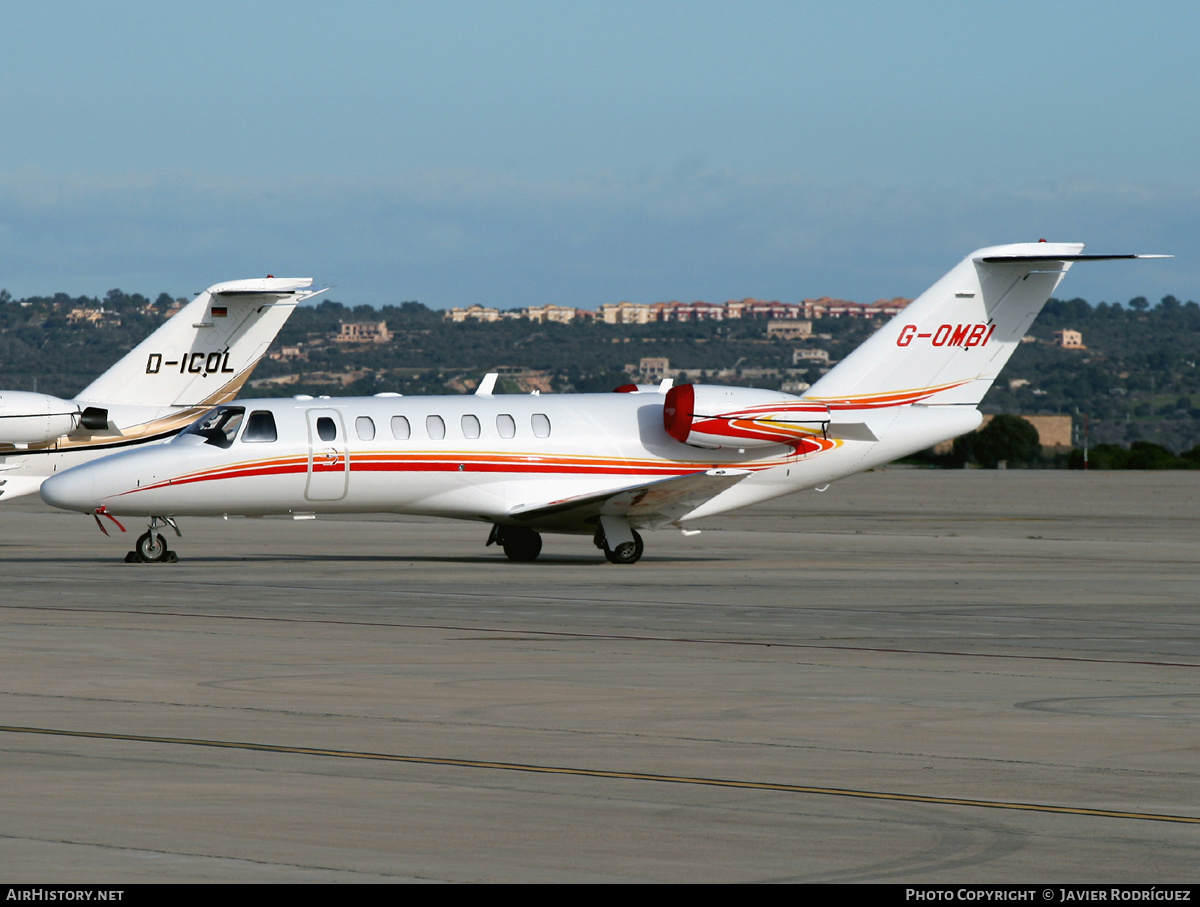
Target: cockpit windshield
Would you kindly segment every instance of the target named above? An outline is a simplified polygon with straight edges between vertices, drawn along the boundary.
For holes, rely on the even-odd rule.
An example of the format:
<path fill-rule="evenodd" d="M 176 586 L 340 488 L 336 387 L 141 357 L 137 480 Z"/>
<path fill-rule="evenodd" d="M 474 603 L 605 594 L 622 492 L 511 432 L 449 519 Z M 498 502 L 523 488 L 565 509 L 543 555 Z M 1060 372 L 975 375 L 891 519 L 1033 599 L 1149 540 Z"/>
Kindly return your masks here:
<path fill-rule="evenodd" d="M 223 448 L 229 448 L 233 442 L 245 413 L 244 407 L 236 406 L 221 406 L 212 410 L 181 432 L 179 438 L 183 439 L 188 436 L 199 436 L 207 443 Z"/>

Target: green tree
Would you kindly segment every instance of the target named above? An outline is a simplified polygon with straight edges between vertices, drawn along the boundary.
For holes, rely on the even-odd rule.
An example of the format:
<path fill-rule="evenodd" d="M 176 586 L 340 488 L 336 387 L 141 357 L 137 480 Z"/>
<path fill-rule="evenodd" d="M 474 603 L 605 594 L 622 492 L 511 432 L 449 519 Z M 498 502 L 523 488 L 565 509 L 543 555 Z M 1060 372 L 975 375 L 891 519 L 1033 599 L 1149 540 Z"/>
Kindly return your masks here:
<path fill-rule="evenodd" d="M 1002 414 L 994 417 L 982 429 L 956 439 L 954 443 L 954 456 L 961 462 L 974 462 L 986 468 L 995 469 L 1001 461 L 1011 464 L 1031 464 L 1041 456 L 1041 447 L 1037 431 L 1027 420 L 1015 415 Z"/>

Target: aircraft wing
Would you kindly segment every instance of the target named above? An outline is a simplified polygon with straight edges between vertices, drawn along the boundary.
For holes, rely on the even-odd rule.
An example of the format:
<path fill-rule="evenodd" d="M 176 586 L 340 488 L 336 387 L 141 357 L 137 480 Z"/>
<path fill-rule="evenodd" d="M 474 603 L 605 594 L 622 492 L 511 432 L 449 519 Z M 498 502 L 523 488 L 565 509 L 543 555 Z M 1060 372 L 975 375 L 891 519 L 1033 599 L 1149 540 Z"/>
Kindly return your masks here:
<path fill-rule="evenodd" d="M 36 494 L 43 480 L 43 476 L 6 476 L 5 473 L 19 465 L 18 463 L 6 463 L 4 457 L 0 455 L 0 499 L 5 501 L 18 497 L 30 494 Z M 21 453 L 23 452 L 14 450 L 7 453 Z"/>
<path fill-rule="evenodd" d="M 705 471 L 539 504 L 521 505 L 510 510 L 509 514 L 512 519 L 536 529 L 566 531 L 585 529 L 597 523 L 600 516 L 623 516 L 636 526 L 650 526 L 673 522 L 750 474 L 749 470 L 729 469 L 712 469 Z"/>

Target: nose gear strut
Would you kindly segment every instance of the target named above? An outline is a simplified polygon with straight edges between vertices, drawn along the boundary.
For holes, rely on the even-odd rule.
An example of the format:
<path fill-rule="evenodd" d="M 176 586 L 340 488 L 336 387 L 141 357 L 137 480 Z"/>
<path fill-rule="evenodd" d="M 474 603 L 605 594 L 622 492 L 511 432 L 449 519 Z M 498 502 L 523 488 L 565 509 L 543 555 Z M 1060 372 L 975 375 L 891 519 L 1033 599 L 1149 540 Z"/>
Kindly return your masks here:
<path fill-rule="evenodd" d="M 151 516 L 148 530 L 137 539 L 134 550 L 128 552 L 125 558 L 126 563 L 178 563 L 178 556 L 169 549 L 164 536 L 156 531 L 160 520 L 175 531 L 177 537 L 181 537 L 182 533 L 173 518 L 165 516 L 159 517 Z"/>

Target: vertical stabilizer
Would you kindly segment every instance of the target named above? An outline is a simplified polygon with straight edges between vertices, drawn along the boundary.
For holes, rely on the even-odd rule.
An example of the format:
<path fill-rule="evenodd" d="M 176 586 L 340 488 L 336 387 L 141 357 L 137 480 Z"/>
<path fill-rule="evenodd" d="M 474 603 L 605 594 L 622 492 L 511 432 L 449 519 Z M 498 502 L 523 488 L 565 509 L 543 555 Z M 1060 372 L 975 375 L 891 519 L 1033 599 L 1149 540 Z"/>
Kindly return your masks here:
<path fill-rule="evenodd" d="M 978 404 L 1074 261 L 1134 256 L 1081 256 L 1082 244 L 1038 242 L 991 247 L 975 251 L 895 317 L 819 381 L 806 395 L 826 402 L 867 407 L 916 402 L 943 404 Z"/>
<path fill-rule="evenodd" d="M 137 405 L 191 407 L 234 398 L 299 301 L 317 294 L 307 289 L 313 281 L 309 278 L 266 278 L 219 283 L 204 291 L 83 391 L 75 399 L 80 402 L 108 406 L 128 404 Z"/>

